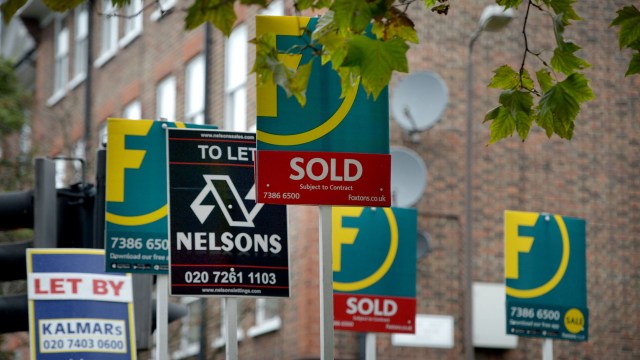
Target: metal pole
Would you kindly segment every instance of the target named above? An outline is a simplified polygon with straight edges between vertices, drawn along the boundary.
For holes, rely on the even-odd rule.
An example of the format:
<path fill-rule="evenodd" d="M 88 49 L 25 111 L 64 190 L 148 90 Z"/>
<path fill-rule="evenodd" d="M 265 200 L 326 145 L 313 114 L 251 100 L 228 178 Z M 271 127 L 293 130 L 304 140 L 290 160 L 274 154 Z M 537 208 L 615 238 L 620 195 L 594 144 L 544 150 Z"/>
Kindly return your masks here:
<path fill-rule="evenodd" d="M 56 170 L 54 161 L 46 158 L 35 158 L 35 178 L 34 201 L 34 247 L 41 248 L 53 248 L 57 247 L 57 236 L 58 232 L 57 219 L 57 193 L 55 181 Z"/>
<path fill-rule="evenodd" d="M 156 300 L 156 360 L 168 360 L 168 275 L 157 275 Z"/>
<path fill-rule="evenodd" d="M 333 317 L 334 319 L 333 304 L 333 280 L 332 257 L 332 231 L 331 210 L 331 206 L 319 206 L 319 221 L 320 225 L 319 232 L 320 247 L 319 256 L 320 288 L 320 316 L 321 360 L 333 360 L 334 356 L 333 350 L 334 340 Z"/>
<path fill-rule="evenodd" d="M 371 333 L 366 333 L 366 360 L 376 360 L 376 333 L 373 333 L 369 332 Z"/>
<path fill-rule="evenodd" d="M 472 103 L 473 93 L 472 85 L 473 75 L 473 63 L 472 58 L 473 46 L 481 31 L 479 28 L 471 37 L 468 48 L 467 75 L 467 107 L 466 130 L 465 174 L 464 211 L 464 236 L 463 247 L 464 269 L 464 344 L 465 359 L 469 360 L 474 360 L 474 352 L 472 340 L 472 254 L 473 249 L 472 244 L 472 171 L 473 125 L 472 119 L 473 115 Z"/>
<path fill-rule="evenodd" d="M 542 359 L 545 360 L 552 360 L 553 358 L 553 340 L 551 339 L 544 339 L 542 350 Z"/>
<path fill-rule="evenodd" d="M 225 304 L 225 329 L 226 351 L 226 360 L 238 360 L 237 327 L 237 298 L 224 298 Z"/>

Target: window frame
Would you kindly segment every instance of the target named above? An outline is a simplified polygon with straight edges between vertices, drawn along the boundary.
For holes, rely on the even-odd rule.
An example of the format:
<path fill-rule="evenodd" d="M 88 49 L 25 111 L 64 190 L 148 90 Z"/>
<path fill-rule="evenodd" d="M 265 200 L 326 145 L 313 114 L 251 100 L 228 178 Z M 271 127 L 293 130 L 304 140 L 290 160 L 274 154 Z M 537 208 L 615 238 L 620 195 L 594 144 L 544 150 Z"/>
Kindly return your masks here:
<path fill-rule="evenodd" d="M 144 16 L 142 12 L 143 10 L 143 4 L 142 0 L 131 0 L 131 2 L 123 8 L 125 17 L 123 23 L 123 37 L 118 42 L 120 48 L 126 47 L 138 37 L 141 35 L 143 28 L 143 20 Z"/>
<path fill-rule="evenodd" d="M 203 53 L 200 53 L 192 58 L 185 66 L 185 87 L 184 98 L 185 122 L 191 122 L 197 124 L 205 124 L 206 120 L 204 112 L 206 99 L 206 86 L 204 77 L 206 69 L 205 57 Z M 200 98 L 192 109 L 194 94 Z"/>
<path fill-rule="evenodd" d="M 225 41 L 225 89 L 224 93 L 225 103 L 225 129 L 235 131 L 246 131 L 248 125 L 247 112 L 248 48 L 248 30 L 246 24 L 240 24 L 232 31 L 230 35 Z"/>
<path fill-rule="evenodd" d="M 176 76 L 169 74 L 163 78 L 157 83 L 156 88 L 156 99 L 155 118 L 158 119 L 164 118 L 168 121 L 175 121 L 176 115 L 177 101 Z M 171 90 L 172 105 L 171 114 L 163 114 L 165 109 L 161 108 L 160 104 L 164 104 L 166 99 L 162 96 L 166 86 L 168 86 L 167 82 L 171 83 L 171 88 L 167 88 Z M 166 115 L 172 115 L 170 117 Z"/>
<path fill-rule="evenodd" d="M 47 101 L 47 106 L 53 106 L 65 96 L 68 90 L 69 84 L 69 30 L 66 24 L 66 16 L 56 16 L 54 25 L 53 69 L 52 95 Z M 62 48 L 61 42 L 63 34 L 66 38 L 66 45 Z"/>
<path fill-rule="evenodd" d="M 118 48 L 118 16 L 109 16 L 115 13 L 116 9 L 112 4 L 110 0 L 103 0 L 103 13 L 102 17 L 100 39 L 101 39 L 100 46 L 100 54 L 94 62 L 94 67 L 99 68 L 103 66 L 117 54 Z"/>

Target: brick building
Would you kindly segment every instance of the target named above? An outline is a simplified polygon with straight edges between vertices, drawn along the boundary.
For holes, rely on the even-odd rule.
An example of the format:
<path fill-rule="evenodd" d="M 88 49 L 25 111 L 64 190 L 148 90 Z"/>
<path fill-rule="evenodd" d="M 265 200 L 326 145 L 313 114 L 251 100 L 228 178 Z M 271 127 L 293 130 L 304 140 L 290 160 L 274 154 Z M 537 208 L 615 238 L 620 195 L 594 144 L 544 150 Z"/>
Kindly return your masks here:
<path fill-rule="evenodd" d="M 493 69 L 505 63 L 518 67 L 524 52 L 522 8 L 507 29 L 499 33 L 482 33 L 473 50 L 473 150 L 472 187 L 473 195 L 471 280 L 475 283 L 504 283 L 504 249 L 503 217 L 504 209 L 554 213 L 587 219 L 587 283 L 590 318 L 589 342 L 554 341 L 554 357 L 561 359 L 634 359 L 640 357 L 640 241 L 635 234 L 640 232 L 640 77 L 623 77 L 630 55 L 618 49 L 617 30 L 609 27 L 617 9 L 634 2 L 626 0 L 588 0 L 574 4 L 583 21 L 565 34 L 584 47 L 581 52 L 593 66 L 586 70 L 597 99 L 582 106 L 573 140 L 547 139 L 543 131 L 534 128 L 525 143 L 513 138 L 487 146 L 489 135 L 488 125 L 481 125 L 485 112 L 496 106 L 498 92 L 487 88 Z M 39 1 L 30 1 L 19 14 L 35 43 L 33 61 L 35 102 L 31 111 L 31 151 L 37 156 L 79 156 L 87 159 L 89 174 L 94 174 L 94 154 L 101 143 L 107 117 L 154 118 L 210 123 L 229 130 L 250 130 L 255 122 L 255 76 L 249 73 L 255 50 L 248 42 L 255 32 L 256 8 L 239 8 L 240 17 L 229 39 L 205 25 L 188 32 L 184 31 L 185 4 L 176 0 L 142 1 L 135 1 L 117 17 L 113 9 L 99 1 L 64 14 L 47 12 Z M 470 35 L 475 31 L 481 11 L 491 0 L 455 1 L 447 17 L 433 14 L 419 0 L 408 7 L 419 33 L 420 43 L 409 50 L 409 72 L 430 71 L 438 73 L 448 87 L 449 100 L 445 114 L 433 128 L 410 137 L 392 119 L 390 144 L 409 148 L 419 153 L 429 170 L 428 186 L 417 204 L 419 229 L 430 233 L 430 253 L 417 261 L 417 313 L 446 316 L 453 320 L 452 348 L 394 346 L 391 334 L 377 334 L 378 359 L 463 359 L 468 352 L 466 344 L 474 345 L 473 354 L 480 359 L 525 359 L 541 357 L 542 339 L 519 338 L 516 346 L 476 344 L 467 334 L 465 304 L 464 199 L 466 126 L 466 74 Z M 239 359 L 317 359 L 320 353 L 318 275 L 318 210 L 314 207 L 290 208 L 291 299 L 280 300 L 241 300 L 239 306 Z M 205 348 L 208 359 L 224 359 L 224 342 L 221 337 L 222 308 L 220 299 L 177 298 L 191 309 L 189 316 L 171 325 L 170 356 L 176 359 L 199 358 L 202 314 L 206 314 Z M 548 17 L 537 14 L 529 19 L 528 46 L 535 50 L 549 48 L 553 39 Z M 335 332 L 335 358 L 363 359 L 362 334 Z M 266 13 L 294 15 L 292 0 L 275 0 Z M 77 181 L 73 166 L 60 167 L 60 184 Z M 392 98 L 396 84 L 407 74 L 396 74 L 389 87 Z M 139 353 L 142 359 L 151 358 L 153 350 Z"/>

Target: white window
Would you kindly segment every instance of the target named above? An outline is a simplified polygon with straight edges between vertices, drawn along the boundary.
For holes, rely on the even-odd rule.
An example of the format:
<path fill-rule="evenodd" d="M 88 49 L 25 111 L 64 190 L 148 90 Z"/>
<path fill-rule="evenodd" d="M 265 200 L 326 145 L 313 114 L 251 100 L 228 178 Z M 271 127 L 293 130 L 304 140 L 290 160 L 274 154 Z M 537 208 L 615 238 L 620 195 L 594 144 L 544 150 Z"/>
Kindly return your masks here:
<path fill-rule="evenodd" d="M 50 105 L 56 102 L 65 94 L 68 82 L 69 60 L 69 32 L 64 22 L 64 18 L 57 17 L 55 21 L 54 56 L 54 79 L 53 94 L 52 98 L 56 98 L 55 101 L 50 99 Z"/>
<path fill-rule="evenodd" d="M 203 125 L 205 122 L 204 112 L 205 96 L 205 58 L 203 54 L 195 56 L 186 66 L 185 75 L 185 121 Z"/>
<path fill-rule="evenodd" d="M 87 68 L 88 40 L 88 10 L 86 4 L 80 4 L 75 10 L 74 21 L 75 19 L 74 37 L 75 41 L 74 62 L 73 67 L 74 71 L 72 80 L 70 86 L 72 88 L 76 86 L 84 80 L 86 76 Z"/>
<path fill-rule="evenodd" d="M 278 299 L 270 299 L 261 298 L 256 300 L 255 325 L 247 330 L 247 334 L 249 337 L 253 337 L 277 330 L 281 327 L 281 320 L 279 316 L 279 310 L 278 308 L 279 304 Z"/>
<path fill-rule="evenodd" d="M 118 17 L 116 13 L 116 9 L 112 6 L 111 0 L 103 0 L 103 9 L 101 19 L 101 32 L 100 55 L 96 60 L 94 65 L 97 67 L 101 67 L 116 54 L 118 45 Z"/>
<path fill-rule="evenodd" d="M 126 119 L 141 119 L 141 104 L 139 100 L 134 100 L 129 103 L 124 107 L 122 116 Z"/>
<path fill-rule="evenodd" d="M 119 43 L 120 47 L 125 47 L 132 41 L 142 33 L 143 23 L 143 16 L 142 12 L 143 6 L 142 0 L 132 0 L 129 4 L 124 7 L 124 14 L 125 18 L 124 23 L 124 34 Z"/>
<path fill-rule="evenodd" d="M 248 70 L 247 65 L 248 48 L 247 27 L 244 25 L 240 25 L 233 30 L 226 42 L 226 59 L 225 63 L 227 66 L 225 76 L 226 76 L 225 95 L 225 128 L 228 130 L 241 131 L 245 131 L 247 127 L 247 96 L 246 83 Z"/>
<path fill-rule="evenodd" d="M 175 121 L 176 103 L 176 81 L 174 76 L 169 76 L 160 81 L 157 87 L 156 100 L 156 119 L 164 118 L 169 121 Z"/>
<path fill-rule="evenodd" d="M 200 299 L 195 297 L 181 297 L 180 302 L 188 307 L 188 316 L 181 318 L 180 338 L 180 342 L 176 351 L 172 354 L 174 359 L 181 359 L 196 356 L 200 351 L 200 329 L 202 309 L 202 303 Z"/>
<path fill-rule="evenodd" d="M 161 18 L 167 13 L 175 7 L 177 0 L 159 0 L 157 5 L 157 9 L 150 15 L 150 19 L 153 21 L 157 21 Z"/>

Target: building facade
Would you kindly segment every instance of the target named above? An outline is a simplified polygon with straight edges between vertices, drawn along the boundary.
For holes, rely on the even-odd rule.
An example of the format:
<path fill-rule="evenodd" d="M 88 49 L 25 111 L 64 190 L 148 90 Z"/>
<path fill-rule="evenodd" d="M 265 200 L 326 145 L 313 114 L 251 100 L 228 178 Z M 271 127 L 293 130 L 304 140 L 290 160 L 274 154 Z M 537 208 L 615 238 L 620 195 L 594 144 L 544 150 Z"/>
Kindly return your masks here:
<path fill-rule="evenodd" d="M 475 339 L 478 333 L 491 331 L 491 324 L 481 323 L 465 309 L 469 280 L 478 286 L 504 284 L 504 210 L 554 213 L 587 219 L 587 300 L 590 311 L 589 342 L 553 341 L 554 357 L 561 359 L 635 359 L 640 357 L 640 238 L 640 101 L 640 76 L 623 77 L 631 54 L 618 49 L 617 29 L 608 27 L 619 9 L 631 0 L 583 1 L 574 4 L 583 21 L 564 35 L 584 47 L 580 52 L 593 65 L 585 71 L 597 98 L 583 105 L 572 140 L 548 139 L 541 129 L 533 129 L 525 143 L 514 137 L 489 145 L 489 126 L 482 123 L 486 112 L 497 105 L 498 91 L 487 88 L 494 68 L 506 63 L 518 68 L 524 53 L 523 24 L 526 18 L 521 8 L 510 25 L 499 33 L 484 32 L 476 41 L 471 58 L 469 41 L 484 7 L 495 2 L 488 0 L 467 0 L 454 2 L 448 15 L 439 16 L 426 9 L 423 2 L 413 2 L 407 7 L 417 26 L 420 43 L 411 47 L 408 54 L 410 72 L 435 71 L 447 85 L 449 98 L 445 113 L 431 129 L 409 135 L 391 118 L 391 144 L 411 149 L 420 155 L 428 170 L 428 184 L 417 204 L 419 230 L 430 233 L 429 252 L 417 260 L 417 314 L 443 316 L 452 321 L 451 345 L 420 347 L 398 345 L 391 334 L 377 334 L 377 359 L 524 359 L 541 358 L 543 340 L 520 337 L 517 343 L 490 345 Z M 34 99 L 28 131 L 33 155 L 85 158 L 89 183 L 95 175 L 95 151 L 104 146 L 106 118 L 115 117 L 210 123 L 227 130 L 252 131 L 256 119 L 255 75 L 250 74 L 255 48 L 247 41 L 255 36 L 255 14 L 296 15 L 292 0 L 274 0 L 268 9 L 237 7 L 239 18 L 229 38 L 207 26 L 184 32 L 185 4 L 180 0 L 134 1 L 123 10 L 112 9 L 109 1 L 94 1 L 64 14 L 48 12 L 39 1 L 29 1 L 19 14 L 36 46 L 32 58 Z M 318 209 L 307 205 L 289 208 L 291 299 L 243 299 L 238 304 L 239 359 L 317 359 L 320 355 L 320 315 L 318 259 Z M 190 315 L 171 324 L 170 353 L 172 359 L 224 359 L 223 302 L 219 299 L 173 298 L 187 306 Z M 471 243 L 465 244 L 464 233 L 467 76 L 470 58 L 475 69 L 471 87 L 473 109 Z M 527 41 L 531 50 L 543 52 L 553 45 L 550 17 L 538 14 L 528 19 Z M 364 359 L 364 334 L 335 331 L 335 359 Z M 73 162 L 60 162 L 59 186 L 78 181 L 79 171 Z M 395 74 L 389 86 L 391 98 L 398 83 L 408 74 Z M 153 358 L 154 348 L 138 353 L 141 359 Z M 466 251 L 471 250 L 471 268 L 466 271 Z M 529 54 L 528 64 L 538 61 Z"/>

